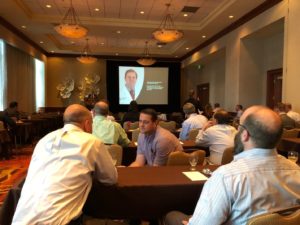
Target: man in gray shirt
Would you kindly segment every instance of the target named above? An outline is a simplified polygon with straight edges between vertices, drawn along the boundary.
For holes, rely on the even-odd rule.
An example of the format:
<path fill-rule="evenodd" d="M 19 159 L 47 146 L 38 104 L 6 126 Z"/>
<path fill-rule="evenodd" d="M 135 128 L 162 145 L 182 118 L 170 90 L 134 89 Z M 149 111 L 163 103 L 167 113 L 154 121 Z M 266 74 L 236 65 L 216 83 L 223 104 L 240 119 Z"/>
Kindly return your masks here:
<path fill-rule="evenodd" d="M 167 160 L 170 153 L 174 151 L 182 151 L 183 149 L 179 141 L 172 133 L 165 129 L 161 128 L 158 124 L 157 114 L 155 110 L 151 109 L 146 109 L 141 111 L 140 115 L 139 124 L 140 134 L 138 140 L 138 144 L 136 160 L 129 166 L 136 167 L 143 166 L 146 164 L 152 166 L 162 166 L 166 165 Z"/>

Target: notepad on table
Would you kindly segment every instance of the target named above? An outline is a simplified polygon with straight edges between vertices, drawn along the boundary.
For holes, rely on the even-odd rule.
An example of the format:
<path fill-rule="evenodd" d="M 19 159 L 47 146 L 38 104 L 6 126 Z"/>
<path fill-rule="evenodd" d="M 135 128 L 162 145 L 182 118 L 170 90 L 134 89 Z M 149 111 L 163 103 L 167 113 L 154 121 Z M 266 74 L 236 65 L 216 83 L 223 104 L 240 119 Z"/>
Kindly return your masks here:
<path fill-rule="evenodd" d="M 191 180 L 194 181 L 203 181 L 209 179 L 206 176 L 201 173 L 197 171 L 192 171 L 190 172 L 181 172 L 186 176 Z"/>

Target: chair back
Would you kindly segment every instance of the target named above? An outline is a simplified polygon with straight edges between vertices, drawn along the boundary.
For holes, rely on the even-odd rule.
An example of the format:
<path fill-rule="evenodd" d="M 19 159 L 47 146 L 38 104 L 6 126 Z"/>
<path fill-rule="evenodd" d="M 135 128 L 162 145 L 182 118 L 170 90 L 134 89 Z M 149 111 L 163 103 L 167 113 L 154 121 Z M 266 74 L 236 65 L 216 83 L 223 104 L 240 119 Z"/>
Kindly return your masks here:
<path fill-rule="evenodd" d="M 138 137 L 140 132 L 139 128 L 132 130 L 132 136 L 131 140 L 134 142 L 137 142 L 138 141 Z"/>
<path fill-rule="evenodd" d="M 230 163 L 233 159 L 233 147 L 228 147 L 228 149 L 227 147 L 223 153 L 221 161 L 221 165 L 224 165 Z"/>
<path fill-rule="evenodd" d="M 267 214 L 257 216 L 252 218 L 248 221 L 247 225 L 299 225 L 300 223 L 300 211 L 299 207 L 289 209 L 282 212 L 269 213 Z"/>
<path fill-rule="evenodd" d="M 288 129 L 283 129 L 283 132 L 281 138 L 297 138 L 299 133 L 299 129 L 294 129 L 286 130 Z M 284 145 L 282 140 L 281 139 L 277 145 L 277 150 L 282 151 L 284 151 Z"/>
<path fill-rule="evenodd" d="M 116 166 L 120 166 L 122 163 L 123 150 L 121 146 L 116 144 L 111 144 L 113 145 L 106 145 L 106 147 L 111 156 L 113 160 L 116 160 Z"/>
<path fill-rule="evenodd" d="M 126 130 L 133 130 L 139 128 L 139 122 L 138 121 L 134 122 L 127 121 L 123 123 L 123 128 Z"/>
<path fill-rule="evenodd" d="M 176 130 L 176 122 L 174 121 L 160 121 L 159 124 L 162 128 L 166 129 L 172 132 Z"/>
<path fill-rule="evenodd" d="M 195 140 L 197 135 L 198 135 L 200 129 L 199 128 L 197 129 L 191 129 L 189 132 L 188 136 L 188 140 L 193 140 L 194 141 Z"/>
<path fill-rule="evenodd" d="M 171 152 L 169 156 L 168 157 L 167 164 L 168 166 L 183 165 L 190 165 L 189 162 L 190 155 L 193 154 L 198 156 L 198 161 L 197 165 L 202 165 L 204 161 L 205 155 L 205 151 L 201 150 L 198 150 L 191 153 L 187 153 L 182 151 L 179 151 Z"/>

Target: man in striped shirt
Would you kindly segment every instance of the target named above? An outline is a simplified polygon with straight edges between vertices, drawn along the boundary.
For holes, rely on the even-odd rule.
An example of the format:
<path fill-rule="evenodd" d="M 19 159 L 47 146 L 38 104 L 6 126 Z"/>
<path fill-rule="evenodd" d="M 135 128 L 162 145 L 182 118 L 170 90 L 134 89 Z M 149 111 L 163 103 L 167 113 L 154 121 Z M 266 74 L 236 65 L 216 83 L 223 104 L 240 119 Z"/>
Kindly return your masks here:
<path fill-rule="evenodd" d="M 217 169 L 205 184 L 193 215 L 190 219 L 185 215 L 179 212 L 171 212 L 166 217 L 166 225 L 182 224 L 196 225 L 218 225 L 222 224 L 241 225 L 246 225 L 248 220 L 254 216 L 295 206 L 300 205 L 300 167 L 296 164 L 277 154 L 275 147 L 282 134 L 282 123 L 280 118 L 274 111 L 262 106 L 253 106 L 244 112 L 240 120 L 240 124 L 238 132 L 235 139 L 235 151 L 236 155 L 234 161 Z"/>

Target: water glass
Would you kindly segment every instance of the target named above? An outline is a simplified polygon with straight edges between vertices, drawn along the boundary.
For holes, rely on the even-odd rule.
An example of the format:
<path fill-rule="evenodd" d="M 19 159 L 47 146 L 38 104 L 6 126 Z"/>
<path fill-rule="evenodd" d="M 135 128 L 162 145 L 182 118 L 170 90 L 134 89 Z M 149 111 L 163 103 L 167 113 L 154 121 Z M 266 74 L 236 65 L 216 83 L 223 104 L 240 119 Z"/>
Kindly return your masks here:
<path fill-rule="evenodd" d="M 288 159 L 291 161 L 295 163 L 297 163 L 298 159 L 298 152 L 294 151 L 288 151 Z"/>
<path fill-rule="evenodd" d="M 198 156 L 195 154 L 190 154 L 189 158 L 189 162 L 191 166 L 190 169 L 192 171 L 196 170 L 196 166 L 198 162 Z"/>

